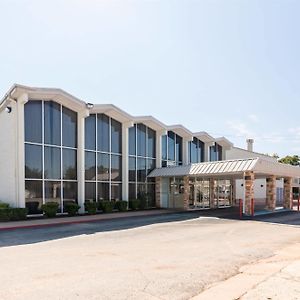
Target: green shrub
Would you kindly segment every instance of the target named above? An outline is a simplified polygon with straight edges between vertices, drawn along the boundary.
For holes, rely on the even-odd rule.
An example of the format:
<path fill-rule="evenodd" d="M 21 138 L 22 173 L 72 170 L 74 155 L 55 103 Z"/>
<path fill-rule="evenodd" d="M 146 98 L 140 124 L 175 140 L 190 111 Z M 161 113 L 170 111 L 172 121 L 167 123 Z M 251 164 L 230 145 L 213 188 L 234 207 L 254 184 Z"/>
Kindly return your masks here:
<path fill-rule="evenodd" d="M 100 201 L 99 204 L 99 209 L 101 206 L 102 211 L 105 213 L 111 213 L 113 211 L 115 204 L 115 202 L 111 201 Z"/>
<path fill-rule="evenodd" d="M 8 203 L 4 203 L 0 202 L 0 209 L 9 208 L 9 204 Z"/>
<path fill-rule="evenodd" d="M 96 214 L 97 208 L 97 203 L 95 202 L 90 202 L 86 201 L 85 204 L 85 209 L 88 213 L 89 214 Z"/>
<path fill-rule="evenodd" d="M 10 209 L 8 208 L 3 208 L 1 209 L 0 210 L 0 221 L 9 221 L 10 219 Z"/>
<path fill-rule="evenodd" d="M 115 207 L 118 211 L 122 212 L 127 211 L 127 201 L 118 201 L 115 203 Z"/>
<path fill-rule="evenodd" d="M 12 221 L 25 220 L 27 217 L 28 210 L 25 208 L 10 208 L 10 220 Z"/>
<path fill-rule="evenodd" d="M 68 214 L 70 216 L 74 216 L 79 212 L 77 211 L 81 208 L 80 207 L 77 203 L 73 202 L 67 202 L 69 203 L 65 203 L 64 208 L 64 209 Z"/>
<path fill-rule="evenodd" d="M 1 208 L 0 211 L 0 221 L 12 221 L 25 220 L 27 217 L 27 209 L 25 208 Z"/>
<path fill-rule="evenodd" d="M 137 210 L 139 207 L 139 200 L 137 199 L 131 199 L 133 200 L 129 200 L 129 208 L 133 210 Z"/>
<path fill-rule="evenodd" d="M 49 202 L 47 203 L 42 205 L 42 209 L 44 213 L 46 216 L 46 217 L 50 218 L 55 217 L 59 206 L 59 204 L 55 202 Z"/>
<path fill-rule="evenodd" d="M 144 209 L 148 208 L 148 197 L 147 193 L 141 192 L 143 193 L 139 193 L 138 197 L 139 201 L 139 209 Z"/>

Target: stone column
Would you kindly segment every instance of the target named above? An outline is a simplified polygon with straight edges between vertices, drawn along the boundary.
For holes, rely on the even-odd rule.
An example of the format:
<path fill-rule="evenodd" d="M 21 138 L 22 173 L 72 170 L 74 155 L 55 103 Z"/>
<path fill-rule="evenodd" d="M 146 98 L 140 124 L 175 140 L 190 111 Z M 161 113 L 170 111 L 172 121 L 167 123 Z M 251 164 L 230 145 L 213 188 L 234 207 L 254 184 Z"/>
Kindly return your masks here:
<path fill-rule="evenodd" d="M 188 176 L 184 176 L 183 179 L 184 183 L 184 187 L 183 204 L 183 208 L 184 210 L 188 210 L 189 208 L 189 199 L 190 191 L 189 178 Z"/>
<path fill-rule="evenodd" d="M 210 208 L 212 209 L 216 208 L 214 196 L 215 185 L 215 181 L 214 178 L 210 178 L 209 181 L 209 188 L 210 204 Z"/>
<path fill-rule="evenodd" d="M 155 193 L 156 199 L 155 197 L 156 207 L 159 208 L 161 207 L 161 196 L 162 188 L 161 183 L 162 185 L 162 181 L 161 177 L 156 177 L 155 180 Z"/>
<path fill-rule="evenodd" d="M 271 176 L 266 178 L 266 208 L 269 210 L 275 210 L 276 204 L 276 176 Z"/>
<path fill-rule="evenodd" d="M 251 215 L 251 200 L 254 199 L 254 173 L 252 172 L 246 172 L 244 173 L 245 189 L 245 199 L 244 204 L 245 214 L 247 215 Z"/>
<path fill-rule="evenodd" d="M 17 147 L 16 155 L 17 154 L 16 160 L 17 170 L 17 180 L 16 193 L 17 191 L 16 207 L 25 208 L 25 153 L 24 148 L 25 150 L 24 143 L 25 139 L 24 132 L 24 106 L 28 101 L 28 94 L 23 94 L 18 97 L 17 102 L 17 133 L 16 135 L 17 139 L 16 143 Z"/>
<path fill-rule="evenodd" d="M 283 204 L 284 208 L 288 209 L 292 209 L 292 178 L 288 177 L 286 178 L 284 178 L 284 199 Z"/>

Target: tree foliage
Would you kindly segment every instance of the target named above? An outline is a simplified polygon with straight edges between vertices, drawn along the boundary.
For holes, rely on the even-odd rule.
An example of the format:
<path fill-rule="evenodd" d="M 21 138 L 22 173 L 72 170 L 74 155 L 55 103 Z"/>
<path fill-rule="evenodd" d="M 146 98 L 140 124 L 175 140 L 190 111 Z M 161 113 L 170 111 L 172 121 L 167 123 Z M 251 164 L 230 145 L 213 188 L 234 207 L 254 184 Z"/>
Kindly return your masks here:
<path fill-rule="evenodd" d="M 287 155 L 289 156 L 286 156 L 280 159 L 279 160 L 280 163 L 289 164 L 295 166 L 299 166 L 300 164 L 300 157 L 297 155 L 292 155 L 294 156 Z"/>

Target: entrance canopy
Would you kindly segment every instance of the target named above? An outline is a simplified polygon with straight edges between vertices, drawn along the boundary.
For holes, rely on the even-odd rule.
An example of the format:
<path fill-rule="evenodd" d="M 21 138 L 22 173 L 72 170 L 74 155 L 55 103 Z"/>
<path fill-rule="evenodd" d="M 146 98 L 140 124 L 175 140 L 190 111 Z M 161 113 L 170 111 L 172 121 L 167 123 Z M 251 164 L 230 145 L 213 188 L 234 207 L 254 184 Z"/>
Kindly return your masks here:
<path fill-rule="evenodd" d="M 147 177 L 166 177 L 189 176 L 209 177 L 213 176 L 220 177 L 227 176 L 241 178 L 245 172 L 253 172 L 256 178 L 271 175 L 278 177 L 283 177 L 300 178 L 300 167 L 293 166 L 271 161 L 257 157 L 259 158 L 240 159 L 210 162 L 199 163 L 182 166 L 171 167 L 154 169 Z"/>

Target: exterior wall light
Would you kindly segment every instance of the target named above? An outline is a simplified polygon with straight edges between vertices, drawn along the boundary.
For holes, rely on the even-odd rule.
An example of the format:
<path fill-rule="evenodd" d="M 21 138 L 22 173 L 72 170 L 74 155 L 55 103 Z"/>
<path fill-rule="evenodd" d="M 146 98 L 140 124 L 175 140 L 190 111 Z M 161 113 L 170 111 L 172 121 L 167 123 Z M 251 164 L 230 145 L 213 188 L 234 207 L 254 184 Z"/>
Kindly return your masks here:
<path fill-rule="evenodd" d="M 92 109 L 94 106 L 94 104 L 90 103 L 86 103 L 87 110 L 88 109 Z"/>
<path fill-rule="evenodd" d="M 11 106 L 7 106 L 5 109 L 5 110 L 7 113 L 11 113 L 12 111 L 12 107 Z"/>

